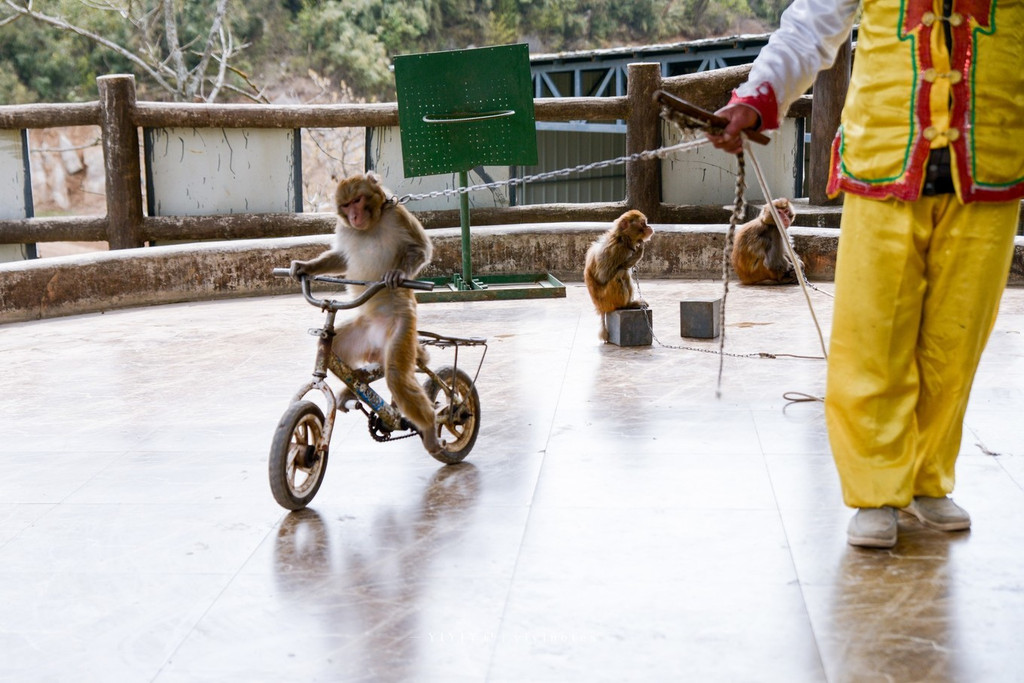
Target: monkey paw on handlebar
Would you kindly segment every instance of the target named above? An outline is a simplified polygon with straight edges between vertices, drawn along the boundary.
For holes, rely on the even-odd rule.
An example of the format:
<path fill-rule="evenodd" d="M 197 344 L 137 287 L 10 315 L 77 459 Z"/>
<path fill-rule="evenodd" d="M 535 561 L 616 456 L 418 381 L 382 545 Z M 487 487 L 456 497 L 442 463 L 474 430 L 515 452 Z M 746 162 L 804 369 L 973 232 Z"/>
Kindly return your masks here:
<path fill-rule="evenodd" d="M 373 281 L 345 279 L 319 275 L 310 276 L 302 273 L 298 278 L 301 284 L 303 296 L 309 303 L 322 309 L 335 311 L 356 308 L 387 287 L 387 283 L 383 280 Z M 315 281 L 333 284 L 365 286 L 364 291 L 354 299 L 347 301 L 317 298 L 311 291 L 311 281 Z M 398 286 L 404 288 L 423 291 L 431 291 L 434 287 L 434 282 L 408 279 L 400 282 Z M 275 277 L 291 277 L 290 269 L 286 268 L 274 268 L 272 272 Z"/>

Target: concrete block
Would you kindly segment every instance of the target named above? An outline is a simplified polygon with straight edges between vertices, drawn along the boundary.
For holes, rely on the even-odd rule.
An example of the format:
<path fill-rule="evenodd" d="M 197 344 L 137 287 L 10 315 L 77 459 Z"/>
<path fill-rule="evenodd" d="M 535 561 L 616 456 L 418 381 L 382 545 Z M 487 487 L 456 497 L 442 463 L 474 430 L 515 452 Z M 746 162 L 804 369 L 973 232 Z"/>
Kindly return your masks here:
<path fill-rule="evenodd" d="M 608 342 L 621 346 L 640 346 L 651 345 L 653 340 L 652 328 L 653 324 L 653 314 L 651 309 L 618 309 L 607 314 L 605 319 L 608 332 Z"/>
<path fill-rule="evenodd" d="M 722 298 L 707 298 L 680 301 L 680 337 L 709 339 L 716 338 L 720 335 L 720 319 Z"/>

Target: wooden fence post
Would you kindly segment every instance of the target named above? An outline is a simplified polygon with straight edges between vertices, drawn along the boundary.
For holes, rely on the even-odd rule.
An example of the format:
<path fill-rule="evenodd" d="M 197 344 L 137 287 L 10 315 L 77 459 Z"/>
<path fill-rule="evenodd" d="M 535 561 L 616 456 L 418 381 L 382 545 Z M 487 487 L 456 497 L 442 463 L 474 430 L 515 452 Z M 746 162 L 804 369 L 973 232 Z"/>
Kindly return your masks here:
<path fill-rule="evenodd" d="M 809 204 L 816 206 L 841 204 L 841 195 L 832 200 L 827 197 L 826 191 L 830 162 L 831 145 L 840 122 L 840 116 L 849 85 L 852 60 L 852 39 L 848 38 L 846 42 L 841 46 L 834 63 L 830 69 L 820 72 L 816 78 L 813 88 L 813 104 L 811 118 L 811 139 L 808 157 L 807 182 Z"/>
<path fill-rule="evenodd" d="M 661 86 L 661 68 L 659 63 L 636 63 L 628 65 L 626 155 L 659 148 L 661 141 L 660 108 L 654 100 L 654 94 Z M 626 206 L 643 212 L 651 222 L 659 222 L 661 202 L 660 159 L 630 161 L 625 164 Z"/>
<path fill-rule="evenodd" d="M 136 94 L 134 77 L 130 75 L 110 75 L 97 78 L 100 103 L 100 122 L 105 169 L 107 217 L 107 239 L 112 250 L 145 246 L 142 237 L 143 210 L 142 205 L 142 184 L 138 130 L 135 122 Z"/>

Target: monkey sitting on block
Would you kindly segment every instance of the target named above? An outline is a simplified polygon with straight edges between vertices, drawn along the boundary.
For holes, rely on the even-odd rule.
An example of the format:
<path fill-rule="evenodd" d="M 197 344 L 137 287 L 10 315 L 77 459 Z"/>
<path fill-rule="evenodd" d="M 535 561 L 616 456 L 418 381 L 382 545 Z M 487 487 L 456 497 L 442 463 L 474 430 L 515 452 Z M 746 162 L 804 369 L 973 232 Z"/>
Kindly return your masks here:
<path fill-rule="evenodd" d="M 357 174 L 339 181 L 335 198 L 338 215 L 334 247 L 309 261 L 292 261 L 291 276 L 324 274 L 343 275 L 356 280 L 384 280 L 388 286 L 362 305 L 356 318 L 337 326 L 332 351 L 347 364 L 354 367 L 364 363 L 380 363 L 384 368 L 386 384 L 399 410 L 417 429 L 428 452 L 434 454 L 443 450 L 435 420 L 434 408 L 414 375 L 418 354 L 425 353 L 418 343 L 416 301 L 412 290 L 398 286 L 403 280 L 414 278 L 431 259 L 432 245 L 421 223 L 404 207 L 389 200 L 374 174 Z M 359 294 L 363 288 L 352 286 Z"/>
<path fill-rule="evenodd" d="M 791 284 L 798 281 L 795 268 L 788 255 L 779 230 L 767 203 L 757 218 L 742 225 L 737 230 L 731 254 L 731 264 L 741 283 L 749 285 L 762 284 Z M 795 215 L 791 202 L 784 197 L 773 202 L 787 229 Z M 797 267 L 803 269 L 803 264 L 797 255 Z"/>
<path fill-rule="evenodd" d="M 645 214 L 631 209 L 618 218 L 607 232 L 589 248 L 585 258 L 584 281 L 596 310 L 601 316 L 600 338 L 604 341 L 609 341 L 605 314 L 621 308 L 643 308 L 647 304 L 637 297 L 635 283 L 630 270 L 643 256 L 645 243 L 653 234 L 653 229 L 649 226 Z"/>

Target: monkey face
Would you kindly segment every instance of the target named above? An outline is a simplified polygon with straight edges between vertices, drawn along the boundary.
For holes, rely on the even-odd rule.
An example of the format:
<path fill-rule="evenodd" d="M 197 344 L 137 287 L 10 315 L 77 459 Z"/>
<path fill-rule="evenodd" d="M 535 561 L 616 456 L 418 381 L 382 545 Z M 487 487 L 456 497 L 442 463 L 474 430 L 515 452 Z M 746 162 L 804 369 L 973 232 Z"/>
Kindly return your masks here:
<path fill-rule="evenodd" d="M 652 227 L 647 224 L 646 219 L 640 223 L 639 228 L 639 237 L 641 241 L 645 241 L 649 240 L 652 236 L 654 232 Z"/>
<path fill-rule="evenodd" d="M 357 174 L 340 181 L 335 196 L 338 213 L 349 226 L 357 230 L 368 230 L 376 224 L 380 217 L 382 207 L 386 199 L 385 193 L 373 176 Z"/>
<path fill-rule="evenodd" d="M 653 234 L 653 228 L 648 225 L 646 217 L 642 212 L 635 210 L 630 210 L 621 216 L 617 221 L 615 227 L 627 240 L 630 244 L 635 245 L 650 239 Z"/>
<path fill-rule="evenodd" d="M 365 195 L 361 195 L 347 203 L 339 206 L 339 210 L 343 213 L 351 227 L 360 230 L 364 230 L 368 228 L 371 222 L 372 216 L 368 209 Z"/>
<path fill-rule="evenodd" d="M 795 212 L 791 203 L 787 198 L 777 198 L 773 203 L 780 217 L 785 223 L 785 228 L 790 226 L 795 216 Z M 762 208 L 761 217 L 768 225 L 774 225 L 775 221 L 767 204 Z"/>

